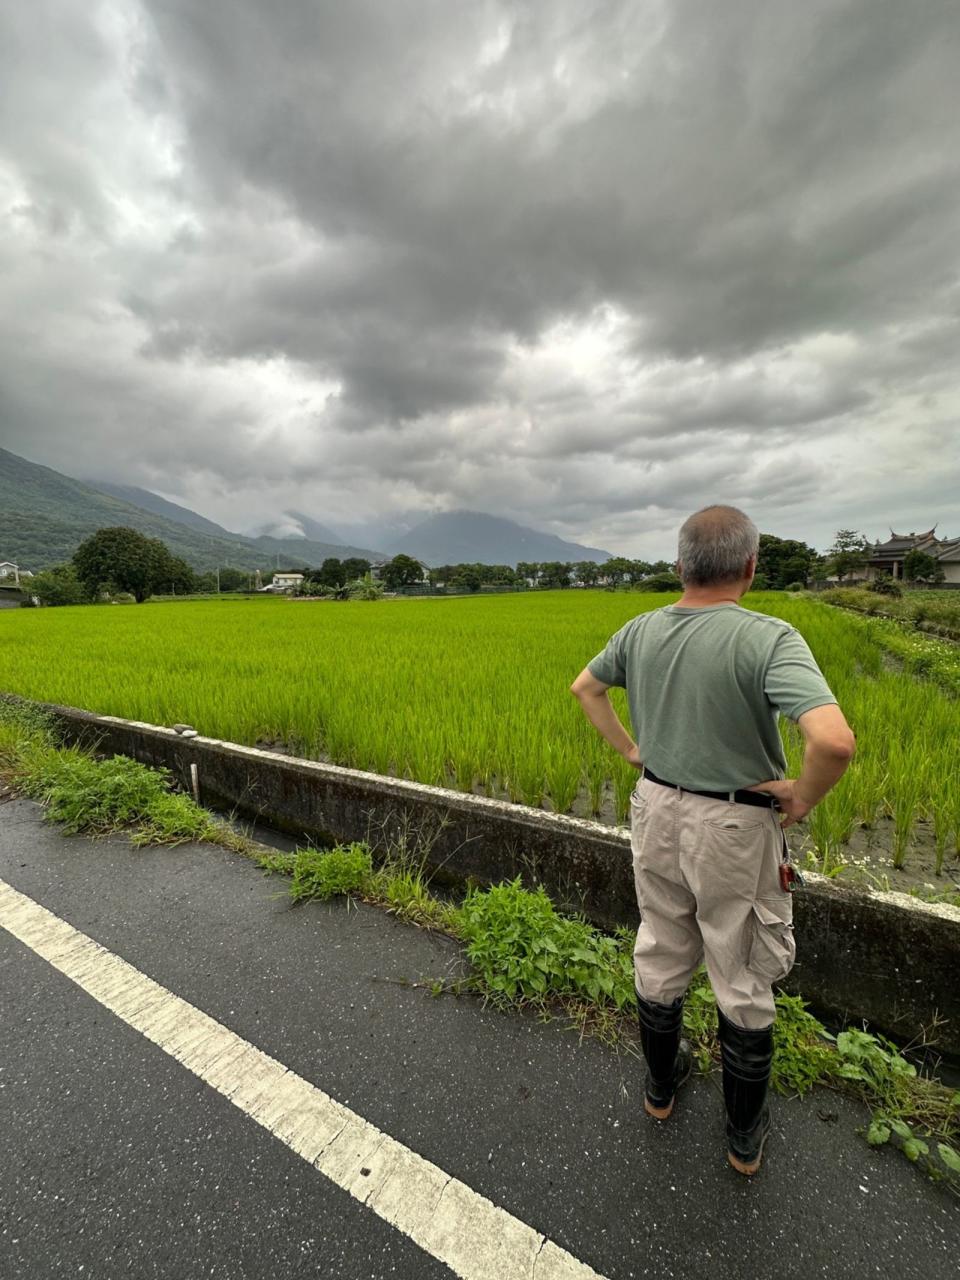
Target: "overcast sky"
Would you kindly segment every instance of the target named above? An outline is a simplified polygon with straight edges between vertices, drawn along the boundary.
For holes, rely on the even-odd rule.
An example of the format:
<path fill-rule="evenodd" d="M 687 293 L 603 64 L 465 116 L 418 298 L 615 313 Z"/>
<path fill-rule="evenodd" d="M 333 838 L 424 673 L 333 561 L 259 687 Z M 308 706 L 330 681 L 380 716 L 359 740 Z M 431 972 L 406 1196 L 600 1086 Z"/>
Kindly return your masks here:
<path fill-rule="evenodd" d="M 684 515 L 716 500 L 743 506 L 764 530 L 826 546 L 836 528 L 960 531 L 960 89 L 960 9 L 955 0 L 812 0 L 469 3 L 464 0 L 36 0 L 3 6 L 0 34 L 0 444 L 70 474 L 108 478 L 154 489 L 238 530 L 295 508 L 340 529 L 361 519 L 469 506 L 624 554 L 670 555 Z"/>

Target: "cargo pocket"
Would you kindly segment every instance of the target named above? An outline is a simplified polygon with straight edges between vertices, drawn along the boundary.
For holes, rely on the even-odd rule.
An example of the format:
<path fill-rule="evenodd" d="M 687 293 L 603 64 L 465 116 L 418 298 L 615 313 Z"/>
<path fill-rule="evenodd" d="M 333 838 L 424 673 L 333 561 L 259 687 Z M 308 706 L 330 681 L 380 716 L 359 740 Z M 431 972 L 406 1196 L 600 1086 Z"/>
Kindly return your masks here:
<path fill-rule="evenodd" d="M 792 921 L 792 902 L 787 894 L 779 898 L 758 900 L 753 903 L 753 933 L 747 966 L 751 972 L 772 983 L 781 980 L 788 974 L 794 963 L 796 950 Z"/>

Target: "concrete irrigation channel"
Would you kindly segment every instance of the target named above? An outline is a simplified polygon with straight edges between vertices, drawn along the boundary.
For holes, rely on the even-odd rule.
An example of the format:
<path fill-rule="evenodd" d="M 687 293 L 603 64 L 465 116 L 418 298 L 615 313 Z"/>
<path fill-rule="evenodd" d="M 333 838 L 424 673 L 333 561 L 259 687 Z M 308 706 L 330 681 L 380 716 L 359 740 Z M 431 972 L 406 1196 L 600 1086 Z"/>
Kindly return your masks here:
<path fill-rule="evenodd" d="M 195 789 L 201 802 L 316 843 L 367 841 L 376 854 L 403 842 L 422 857 L 440 882 L 489 884 L 520 875 L 529 886 L 541 882 L 561 909 L 580 912 L 603 928 L 638 924 L 628 833 L 623 829 L 481 797 L 202 737 L 184 737 L 173 729 L 42 703 L 55 717 L 65 738 L 109 755 L 122 754 L 168 770 L 188 792 Z M 902 1042 L 920 1039 L 951 1059 L 960 1058 L 960 984 L 956 979 L 960 947 L 960 908 L 923 902 L 905 895 L 856 889 L 813 874 L 794 902 L 799 961 L 784 986 L 836 1021 L 865 1022 Z"/>

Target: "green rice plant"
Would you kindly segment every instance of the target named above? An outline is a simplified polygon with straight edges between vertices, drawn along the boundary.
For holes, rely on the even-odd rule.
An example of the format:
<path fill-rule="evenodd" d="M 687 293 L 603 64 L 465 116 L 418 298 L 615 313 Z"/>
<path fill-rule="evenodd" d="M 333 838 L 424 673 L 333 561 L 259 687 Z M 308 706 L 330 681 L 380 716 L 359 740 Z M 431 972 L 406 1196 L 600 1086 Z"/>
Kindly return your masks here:
<path fill-rule="evenodd" d="M 940 793 L 931 803 L 930 811 L 933 825 L 935 864 L 935 874 L 940 877 L 943 873 L 949 839 L 954 829 L 954 797 Z"/>
<path fill-rule="evenodd" d="M 580 789 L 581 775 L 581 762 L 579 756 L 567 746 L 562 744 L 550 744 L 547 751 L 546 770 L 547 790 L 556 812 L 564 813 L 569 810 Z"/>
<path fill-rule="evenodd" d="M 895 794 L 893 802 L 893 819 L 894 823 L 892 860 L 894 868 L 901 869 L 905 863 L 914 826 L 920 812 L 924 787 L 924 763 L 920 752 L 916 748 L 906 749 L 895 743 L 890 754 L 890 770 L 895 782 Z"/>
<path fill-rule="evenodd" d="M 613 775 L 614 803 L 616 819 L 619 824 L 628 823 L 630 812 L 630 798 L 637 784 L 639 777 L 637 769 L 619 756 L 614 758 Z"/>
<path fill-rule="evenodd" d="M 607 768 L 605 760 L 599 749 L 600 739 L 597 739 L 587 761 L 585 773 L 590 812 L 594 816 L 598 816 L 601 812 L 603 797 L 605 789 Z"/>

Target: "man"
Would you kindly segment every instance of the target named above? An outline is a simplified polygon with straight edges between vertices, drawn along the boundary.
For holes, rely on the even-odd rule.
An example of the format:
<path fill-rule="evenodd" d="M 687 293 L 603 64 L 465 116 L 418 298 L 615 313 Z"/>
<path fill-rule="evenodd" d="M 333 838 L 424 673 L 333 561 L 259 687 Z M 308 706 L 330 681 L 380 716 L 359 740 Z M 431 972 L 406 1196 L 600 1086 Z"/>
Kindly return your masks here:
<path fill-rule="evenodd" d="M 783 829 L 805 817 L 843 775 L 855 751 L 855 739 L 804 639 L 785 621 L 739 607 L 754 578 L 759 540 L 756 525 L 739 509 L 715 504 L 692 515 L 680 529 L 678 570 L 684 589 L 679 603 L 638 615 L 619 630 L 570 686 L 590 721 L 623 757 L 643 772 L 631 799 L 631 837 L 640 924 L 634 954 L 641 1042 L 648 1069 L 644 1109 L 658 1120 L 669 1117 L 677 1090 L 690 1073 L 691 1053 L 681 1036 L 683 997 L 694 970 L 703 960 L 717 999 L 729 1161 L 737 1171 L 750 1176 L 758 1170 L 770 1123 L 766 1097 L 773 1051 L 774 983 L 787 976 L 794 958 L 788 854 Z M 786 763 L 778 728 L 780 712 L 798 723 L 806 742 L 800 778 L 785 780 Z M 611 685 L 626 688 L 636 744 L 621 723 L 607 696 Z"/>

